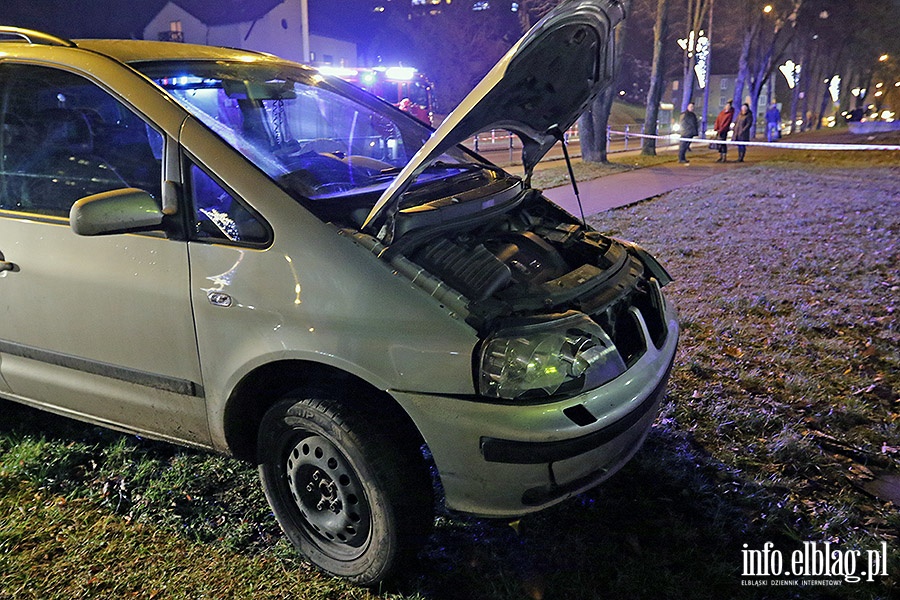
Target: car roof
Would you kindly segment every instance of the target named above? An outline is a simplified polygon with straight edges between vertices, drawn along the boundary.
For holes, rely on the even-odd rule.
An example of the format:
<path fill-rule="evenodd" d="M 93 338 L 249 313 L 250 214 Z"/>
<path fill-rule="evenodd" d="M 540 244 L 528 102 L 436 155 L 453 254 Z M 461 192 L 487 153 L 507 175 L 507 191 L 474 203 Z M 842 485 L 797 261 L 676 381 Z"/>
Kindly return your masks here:
<path fill-rule="evenodd" d="M 172 42 L 114 39 L 79 39 L 73 41 L 78 48 L 86 49 L 102 54 L 120 62 L 128 63 L 188 60 L 232 60 L 246 62 L 255 62 L 261 60 L 281 60 L 264 53 L 237 49 Z"/>

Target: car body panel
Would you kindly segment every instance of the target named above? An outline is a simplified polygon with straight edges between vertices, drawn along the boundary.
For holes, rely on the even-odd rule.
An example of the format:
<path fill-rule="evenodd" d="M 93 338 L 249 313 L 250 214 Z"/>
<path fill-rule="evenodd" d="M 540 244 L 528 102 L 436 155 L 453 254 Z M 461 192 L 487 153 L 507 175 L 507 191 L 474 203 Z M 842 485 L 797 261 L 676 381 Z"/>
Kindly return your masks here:
<path fill-rule="evenodd" d="M 356 264 L 346 270 L 355 274 L 353 285 L 335 281 L 320 266 L 316 257 L 304 256 L 303 249 L 287 243 L 262 252 L 218 246 L 191 245 L 192 286 L 200 352 L 215 446 L 226 451 L 225 427 L 228 398 L 241 381 L 259 367 L 282 361 L 297 361 L 339 369 L 381 390 L 401 388 L 472 395 L 471 352 L 478 339 L 467 325 L 449 317 L 438 305 L 421 299 L 422 291 L 390 280 L 398 276 L 382 272 L 383 266 L 370 262 L 370 257 L 346 239 L 336 237 L 331 247 L 333 257 L 342 256 Z M 213 305 L 208 299 L 209 292 L 226 293 L 234 302 L 228 307 Z M 389 309 L 403 305 L 403 312 Z"/>
<path fill-rule="evenodd" d="M 20 266 L 18 273 L 3 273 L 0 312 L 16 316 L 0 323 L 3 377 L 15 398 L 56 408 L 61 412 L 133 431 L 157 431 L 159 437 L 207 447 L 209 440 L 190 301 L 183 278 L 187 275 L 187 250 L 158 236 L 125 235 L 114 238 L 86 238 L 73 234 L 67 220 L 1 211 L 0 240 L 7 258 Z M 15 58 L 0 51 L 0 70 L 6 65 L 40 64 L 71 72 L 95 83 L 163 131 L 176 132 L 183 116 L 170 101 L 157 95 L 138 92 L 152 85 L 137 74 L 91 52 L 74 48 L 18 45 Z M 74 362 L 81 366 L 77 370 L 61 365 Z M 140 110 L 128 99 L 139 97 Z M 160 411 L 163 406 L 173 409 L 170 416 Z M 127 89 L 130 93 L 116 94 L 114 89 Z M 84 344 L 85 338 L 96 340 L 97 344 Z M 27 358 L 45 352 L 43 359 Z M 100 374 L 114 372 L 113 378 Z"/>
<path fill-rule="evenodd" d="M 380 389 L 398 388 L 472 395 L 471 352 L 478 339 L 468 325 L 354 241 L 352 237 L 316 219 L 256 169 L 247 169 L 245 160 L 238 153 L 222 147 L 218 138 L 193 119 L 186 119 L 180 140 L 188 153 L 228 183 L 230 188 L 263 216 L 273 229 L 273 243 L 265 249 L 198 243 L 190 243 L 191 287 L 206 392 L 213 430 L 221 433 L 226 401 L 241 379 L 255 368 L 272 361 L 301 360 L 337 367 Z M 225 293 L 233 302 L 227 308 L 210 303 L 209 293 Z M 215 435 L 218 446 L 224 439 Z"/>
<path fill-rule="evenodd" d="M 17 273 L 3 273 L 0 313 L 13 316 L 0 320 L 0 349 L 3 353 L 3 376 L 16 396 L 45 404 L 57 404 L 66 409 L 136 430 L 154 430 L 168 438 L 183 439 L 196 444 L 209 443 L 191 304 L 187 286 L 188 265 L 186 246 L 155 236 L 127 235 L 91 238 L 75 235 L 64 220 L 40 220 L 6 213 L 0 220 L 0 238 L 6 258 L 20 266 Z"/>

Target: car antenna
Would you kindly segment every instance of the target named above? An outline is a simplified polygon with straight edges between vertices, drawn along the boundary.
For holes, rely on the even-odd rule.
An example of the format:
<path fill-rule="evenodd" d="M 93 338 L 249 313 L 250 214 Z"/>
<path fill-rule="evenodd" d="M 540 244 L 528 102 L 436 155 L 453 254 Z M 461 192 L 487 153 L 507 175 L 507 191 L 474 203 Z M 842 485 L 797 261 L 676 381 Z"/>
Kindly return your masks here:
<path fill-rule="evenodd" d="M 584 211 L 574 173 L 564 134 L 558 125 L 554 125 L 549 131 L 561 142 L 564 156 L 570 179 L 579 209 L 583 228 L 587 231 L 587 226 Z"/>

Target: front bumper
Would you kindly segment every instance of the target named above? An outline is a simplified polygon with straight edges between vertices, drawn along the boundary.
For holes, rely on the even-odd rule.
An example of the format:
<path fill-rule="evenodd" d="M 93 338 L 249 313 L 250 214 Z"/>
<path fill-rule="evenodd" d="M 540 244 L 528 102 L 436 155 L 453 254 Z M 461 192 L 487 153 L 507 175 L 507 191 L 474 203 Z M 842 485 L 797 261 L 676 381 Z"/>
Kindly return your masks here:
<path fill-rule="evenodd" d="M 429 447 L 440 475 L 448 508 L 481 516 L 510 518 L 540 510 L 592 487 L 609 477 L 625 464 L 640 447 L 655 419 L 673 361 L 679 332 L 674 310 L 667 304 L 664 315 L 667 333 L 661 349 L 649 343 L 646 353 L 622 375 L 600 387 L 572 398 L 538 405 L 512 405 L 400 392 L 392 392 L 416 423 Z M 646 324 L 641 319 L 641 329 L 646 340 L 651 340 Z"/>

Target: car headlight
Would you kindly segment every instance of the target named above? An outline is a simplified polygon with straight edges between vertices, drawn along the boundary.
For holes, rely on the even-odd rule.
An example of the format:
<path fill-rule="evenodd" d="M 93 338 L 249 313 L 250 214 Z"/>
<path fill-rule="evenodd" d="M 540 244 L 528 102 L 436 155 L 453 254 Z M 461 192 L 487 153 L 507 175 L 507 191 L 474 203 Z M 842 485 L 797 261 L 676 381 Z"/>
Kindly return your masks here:
<path fill-rule="evenodd" d="M 488 337 L 482 344 L 480 358 L 479 391 L 482 396 L 507 399 L 546 397 L 561 393 L 576 393 L 602 385 L 624 372 L 626 365 L 608 335 L 586 315 L 579 313 L 568 313 L 553 320 L 526 324 L 501 330 Z"/>

